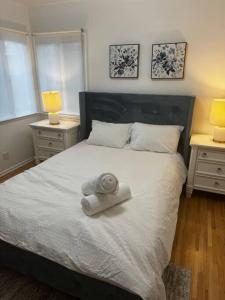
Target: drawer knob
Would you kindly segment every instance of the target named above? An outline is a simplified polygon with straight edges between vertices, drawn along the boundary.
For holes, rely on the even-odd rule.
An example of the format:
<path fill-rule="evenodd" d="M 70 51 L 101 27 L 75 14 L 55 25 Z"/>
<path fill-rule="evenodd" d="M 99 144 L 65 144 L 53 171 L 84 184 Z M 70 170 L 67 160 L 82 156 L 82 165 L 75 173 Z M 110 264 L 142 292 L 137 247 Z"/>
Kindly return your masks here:
<path fill-rule="evenodd" d="M 38 133 L 40 136 L 42 134 L 41 130 L 39 130 Z"/>
<path fill-rule="evenodd" d="M 222 168 L 218 167 L 217 170 L 218 173 L 221 173 L 222 172 Z"/>
<path fill-rule="evenodd" d="M 218 187 L 220 185 L 218 181 L 215 181 L 214 184 L 214 186 Z"/>
<path fill-rule="evenodd" d="M 205 152 L 203 152 L 202 155 L 202 157 L 205 157 L 203 158 L 207 157 L 207 153 Z"/>
<path fill-rule="evenodd" d="M 58 133 L 58 137 L 60 138 L 61 137 L 61 133 Z"/>
<path fill-rule="evenodd" d="M 52 146 L 52 142 L 49 142 L 48 145 L 51 146 Z"/>

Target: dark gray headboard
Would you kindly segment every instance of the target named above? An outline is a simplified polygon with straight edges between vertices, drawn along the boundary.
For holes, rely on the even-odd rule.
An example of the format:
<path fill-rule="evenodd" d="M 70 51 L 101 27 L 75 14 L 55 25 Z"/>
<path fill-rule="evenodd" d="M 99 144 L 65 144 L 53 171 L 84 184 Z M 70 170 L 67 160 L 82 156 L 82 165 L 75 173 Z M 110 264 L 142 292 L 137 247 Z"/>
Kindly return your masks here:
<path fill-rule="evenodd" d="M 91 130 L 91 124 L 93 119 L 107 122 L 120 123 L 128 123 L 139 122 L 152 124 L 173 125 L 180 125 L 184 126 L 184 130 L 181 135 L 179 146 L 179 151 L 184 158 L 186 165 L 188 165 L 189 155 L 189 144 L 193 110 L 195 97 L 191 96 L 154 95 L 146 94 L 105 93 L 88 92 L 80 92 L 80 115 L 81 129 L 80 134 L 81 140 L 85 139 L 88 137 Z"/>

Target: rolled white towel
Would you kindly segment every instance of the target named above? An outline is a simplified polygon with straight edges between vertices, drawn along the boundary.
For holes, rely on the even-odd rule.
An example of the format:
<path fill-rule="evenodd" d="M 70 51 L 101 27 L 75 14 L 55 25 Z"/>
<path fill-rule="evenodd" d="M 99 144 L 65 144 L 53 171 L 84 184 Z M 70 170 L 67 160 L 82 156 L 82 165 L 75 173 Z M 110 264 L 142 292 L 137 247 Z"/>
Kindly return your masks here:
<path fill-rule="evenodd" d="M 122 202 L 131 198 L 131 192 L 130 187 L 122 183 L 119 187 L 118 191 L 112 194 L 100 194 L 90 195 L 83 198 L 82 198 L 81 202 L 82 208 L 85 214 L 89 216 L 91 216 L 105 210 L 110 208 Z"/>
<path fill-rule="evenodd" d="M 92 194 L 99 193 L 105 194 L 109 193 L 113 193 L 118 190 L 118 180 L 115 175 L 114 175 L 111 173 L 104 173 L 94 178 L 90 179 L 84 183 L 83 184 L 81 188 L 82 189 L 82 193 L 87 196 Z"/>

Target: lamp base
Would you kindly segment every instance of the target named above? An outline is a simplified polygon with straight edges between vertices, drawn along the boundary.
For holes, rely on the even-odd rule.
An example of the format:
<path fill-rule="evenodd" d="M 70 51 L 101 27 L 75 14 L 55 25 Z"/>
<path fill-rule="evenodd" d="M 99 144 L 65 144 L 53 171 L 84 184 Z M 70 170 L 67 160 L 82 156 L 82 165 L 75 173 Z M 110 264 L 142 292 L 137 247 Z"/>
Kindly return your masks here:
<path fill-rule="evenodd" d="M 213 130 L 213 141 L 221 143 L 225 143 L 225 127 L 223 127 L 215 126 Z"/>
<path fill-rule="evenodd" d="M 53 113 L 48 113 L 49 120 L 49 124 L 52 125 L 56 125 L 60 124 L 59 113 L 57 112 Z"/>

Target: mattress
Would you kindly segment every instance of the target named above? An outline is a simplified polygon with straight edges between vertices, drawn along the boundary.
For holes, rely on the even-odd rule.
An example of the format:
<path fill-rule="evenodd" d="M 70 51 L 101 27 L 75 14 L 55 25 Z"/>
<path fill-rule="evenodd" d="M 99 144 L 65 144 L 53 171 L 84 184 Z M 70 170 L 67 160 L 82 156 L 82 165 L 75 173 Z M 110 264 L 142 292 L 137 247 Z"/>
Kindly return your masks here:
<path fill-rule="evenodd" d="M 165 290 L 161 276 L 170 259 L 171 251 L 175 232 L 180 193 L 186 177 L 186 170 L 182 157 L 178 154 L 170 154 L 154 153 L 89 145 L 82 142 L 35 167 L 11 179 L 0 185 L 0 239 L 20 248 L 25 249 L 54 261 L 70 269 L 121 287 L 141 296 L 145 300 L 156 299 L 166 299 Z M 130 185 L 132 192 L 132 199 L 92 217 L 85 216 L 81 208 L 81 184 L 86 180 L 103 172 L 112 172 L 118 177 L 119 181 Z"/>

